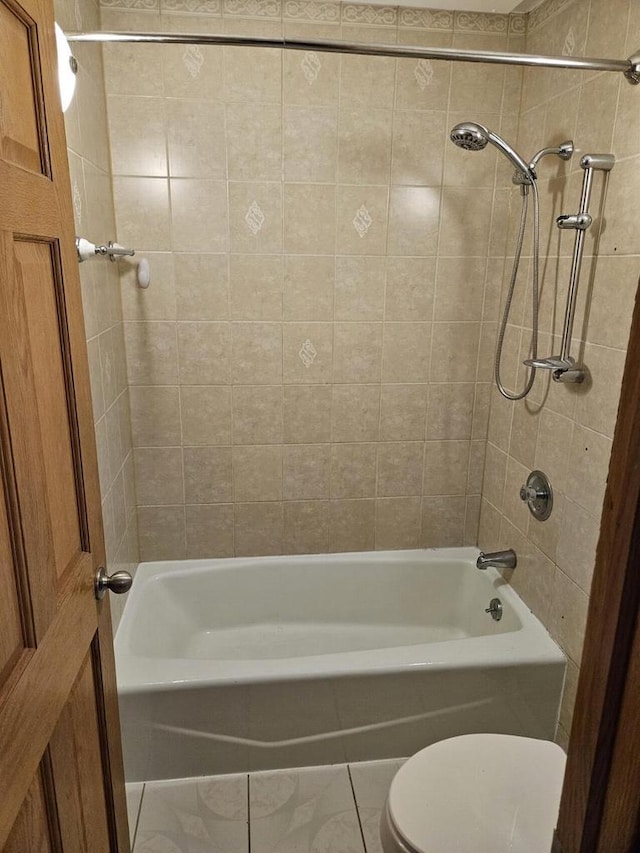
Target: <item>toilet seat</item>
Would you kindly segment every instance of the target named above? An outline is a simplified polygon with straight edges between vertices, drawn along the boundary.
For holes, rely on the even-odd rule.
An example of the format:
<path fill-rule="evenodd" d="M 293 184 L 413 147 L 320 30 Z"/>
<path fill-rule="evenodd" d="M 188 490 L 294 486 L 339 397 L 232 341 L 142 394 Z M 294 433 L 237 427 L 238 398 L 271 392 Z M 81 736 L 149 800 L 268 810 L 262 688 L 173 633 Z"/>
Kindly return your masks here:
<path fill-rule="evenodd" d="M 543 853 L 550 849 L 559 806 L 566 756 L 560 747 L 547 741 L 508 735 L 475 734 L 456 737 L 430 745 L 409 759 L 400 769 L 392 781 L 380 832 L 385 853 Z"/>

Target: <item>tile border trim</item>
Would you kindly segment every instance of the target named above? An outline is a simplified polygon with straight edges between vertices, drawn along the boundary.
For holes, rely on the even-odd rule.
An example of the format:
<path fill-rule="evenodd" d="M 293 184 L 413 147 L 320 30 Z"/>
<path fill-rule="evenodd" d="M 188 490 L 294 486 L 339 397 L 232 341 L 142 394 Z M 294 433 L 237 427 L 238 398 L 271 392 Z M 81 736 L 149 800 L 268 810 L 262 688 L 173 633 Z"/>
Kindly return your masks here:
<path fill-rule="evenodd" d="M 546 1 L 532 10 L 528 14 L 528 31 L 533 31 L 541 27 L 552 18 L 569 8 L 576 0 L 544 0 Z"/>
<path fill-rule="evenodd" d="M 525 34 L 527 27 L 527 16 L 520 14 L 502 14 L 469 12 L 364 3 L 345 3 L 334 0 L 249 0 L 99 0 L 102 8 L 173 13 L 196 14 L 269 20 L 295 20 L 320 23 L 339 23 L 371 27 L 416 28 L 427 30 L 491 34 Z M 552 0 L 553 3 L 568 3 L 574 0 Z"/>

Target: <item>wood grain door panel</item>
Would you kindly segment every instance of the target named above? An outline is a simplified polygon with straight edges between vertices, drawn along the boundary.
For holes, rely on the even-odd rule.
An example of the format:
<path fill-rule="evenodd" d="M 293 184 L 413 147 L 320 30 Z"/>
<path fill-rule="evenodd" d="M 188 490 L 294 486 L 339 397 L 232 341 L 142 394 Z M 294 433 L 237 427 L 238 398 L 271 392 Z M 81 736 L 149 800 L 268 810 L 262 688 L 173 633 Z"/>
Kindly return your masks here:
<path fill-rule="evenodd" d="M 44 759 L 43 766 L 39 767 L 29 789 L 5 846 L 3 853 L 59 853 L 63 850 L 60 839 L 56 812 L 51 810 L 50 805 L 52 798 L 48 760 Z"/>
<path fill-rule="evenodd" d="M 0 597 L 0 695 L 24 651 L 26 646 L 22 623 L 22 606 L 18 592 L 18 576 L 19 570 L 14 557 L 11 541 L 4 490 L 0 488 L 0 583 L 2 590 Z"/>
<path fill-rule="evenodd" d="M 61 839 L 65 853 L 80 853 L 84 851 L 99 850 L 108 836 L 108 803 L 103 782 L 104 770 L 101 758 L 100 717 L 95 694 L 95 652 L 93 648 L 85 657 L 76 683 L 60 717 L 49 746 L 53 775 L 56 781 L 56 792 Z"/>
<path fill-rule="evenodd" d="M 59 578 L 89 545 L 86 527 L 86 510 L 78 450 L 77 421 L 71 369 L 66 357 L 69 351 L 67 332 L 67 316 L 56 244 L 21 240 L 14 241 L 16 299 L 21 301 L 29 353 L 44 466 L 53 541 L 55 570 Z"/>
<path fill-rule="evenodd" d="M 3 116 L 0 122 L 0 158 L 30 171 L 50 175 L 45 114 L 43 107 L 40 61 L 36 43 L 37 31 L 35 23 L 25 9 L 17 4 L 4 0 L 0 5 L 0 107 Z"/>

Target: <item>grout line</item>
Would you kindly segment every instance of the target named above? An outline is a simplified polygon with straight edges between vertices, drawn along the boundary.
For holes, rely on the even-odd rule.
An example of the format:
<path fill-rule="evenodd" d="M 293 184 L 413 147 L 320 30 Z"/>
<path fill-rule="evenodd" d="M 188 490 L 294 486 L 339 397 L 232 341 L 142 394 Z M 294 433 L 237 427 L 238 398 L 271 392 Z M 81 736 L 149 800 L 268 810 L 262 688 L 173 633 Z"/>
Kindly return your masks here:
<path fill-rule="evenodd" d="M 132 853 L 135 853 L 135 847 L 137 834 L 139 826 L 142 809 L 142 806 L 146 788 L 146 783 L 143 783 L 142 791 L 136 815 L 131 844 L 132 848 Z"/>
<path fill-rule="evenodd" d="M 280 407 L 282 426 L 280 437 L 280 487 L 282 499 L 284 500 L 285 474 L 284 413 L 284 392 L 286 356 L 285 347 L 284 296 L 287 260 L 286 247 L 286 185 L 285 162 L 286 124 L 287 106 L 285 102 L 285 49 L 280 49 L 279 54 L 280 76 L 280 174 L 281 196 L 281 232 L 282 236 L 280 274 L 280 329 L 281 371 Z M 282 521 L 279 550 L 284 552 L 285 528 L 284 504 L 282 504 Z M 283 6 L 280 6 L 280 30 L 283 40 L 285 29 L 283 11 Z M 235 554 L 235 513 L 234 509 L 234 520 L 233 529 Z M 235 487 L 235 478 L 232 466 L 232 483 Z"/>
<path fill-rule="evenodd" d="M 355 808 L 364 853 L 367 853 L 367 848 L 360 815 L 359 809 L 352 778 L 350 765 L 348 763 L 346 767 L 348 775 Z"/>
<path fill-rule="evenodd" d="M 251 800 L 250 796 L 251 790 L 251 778 L 250 774 L 247 774 L 247 853 L 251 853 Z"/>

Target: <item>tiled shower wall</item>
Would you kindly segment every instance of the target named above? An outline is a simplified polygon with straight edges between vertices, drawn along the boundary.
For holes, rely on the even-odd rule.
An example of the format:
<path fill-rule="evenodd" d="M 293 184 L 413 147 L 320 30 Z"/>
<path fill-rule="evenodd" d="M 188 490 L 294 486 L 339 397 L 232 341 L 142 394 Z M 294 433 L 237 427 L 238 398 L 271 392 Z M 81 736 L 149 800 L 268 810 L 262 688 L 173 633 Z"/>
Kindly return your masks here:
<path fill-rule="evenodd" d="M 597 173 L 592 198 L 593 228 L 588 232 L 574 332 L 573 355 L 588 368 L 590 376 L 583 386 L 556 384 L 540 372 L 528 401 L 508 403 L 493 391 L 488 438 L 479 541 L 484 548 L 514 547 L 520 561 L 510 581 L 566 652 L 569 659 L 568 677 L 560 722 L 559 741 L 566 742 L 571 723 L 599 525 L 632 312 L 639 274 L 640 237 L 632 223 L 640 186 L 640 92 L 618 75 L 529 70 L 525 73 L 518 147 L 526 152 L 573 137 L 579 150 L 566 166 L 554 159 L 543 161 L 540 172 L 543 271 L 540 356 L 559 352 L 574 234 L 558 232 L 552 221 L 561 213 L 577 213 L 583 172 L 578 165 L 583 153 L 614 152 L 618 160 L 607 182 Z M 640 45 L 640 5 L 632 0 L 551 0 L 529 15 L 527 52 L 622 57 L 633 54 Z M 506 340 L 505 371 L 510 387 L 525 385 L 522 368 L 516 384 L 513 366 L 527 356 L 531 335 L 530 295 L 516 302 Z M 519 499 L 519 488 L 532 468 L 540 468 L 549 475 L 554 491 L 554 511 L 547 523 L 536 522 Z M 512 212 L 511 231 L 518 225 Z"/>
<path fill-rule="evenodd" d="M 133 573 L 139 560 L 134 476 L 120 289 L 116 267 L 102 259 L 82 264 L 80 270 L 97 446 L 107 560 L 110 572 L 125 569 Z M 75 45 L 74 54 L 79 63 L 76 94 L 65 116 L 72 193 L 77 233 L 99 244 L 115 237 L 115 223 L 111 185 L 110 161 L 101 49 L 98 45 Z M 99 29 L 99 8 L 90 0 L 57 0 L 55 8 L 56 19 L 65 31 Z M 112 596 L 111 605 L 115 627 L 123 604 L 122 597 Z"/>
<path fill-rule="evenodd" d="M 486 437 L 493 342 L 505 247 L 509 170 L 493 151 L 465 155 L 448 142 L 448 127 L 467 117 L 482 121 L 514 138 L 522 83 L 519 69 L 251 49 L 105 46 L 105 68 L 118 240 L 150 259 L 153 281 L 146 292 L 137 288 L 132 267 L 121 264 L 141 556 L 148 559 L 444 546 L 476 542 Z M 521 50 L 524 46 L 524 18 L 333 3 L 224 2 L 144 2 L 144 8 L 123 8 L 127 1 L 102 5 L 102 27 L 127 30 L 226 31 L 379 42 Z"/>

